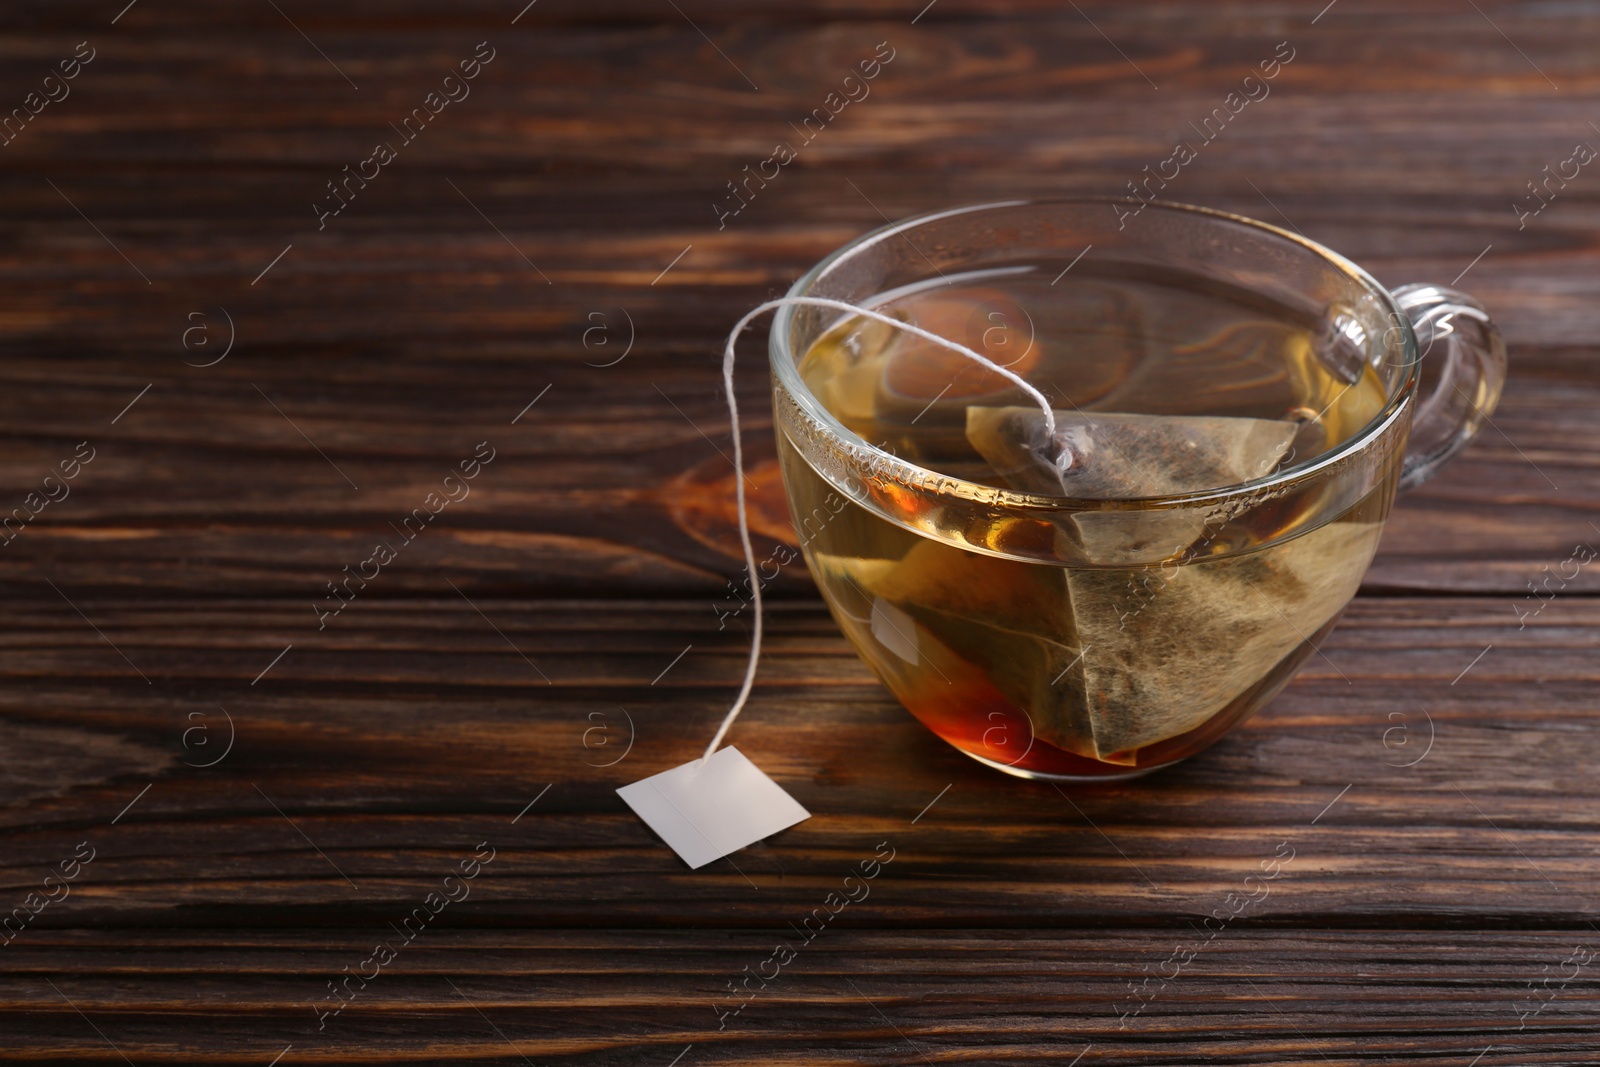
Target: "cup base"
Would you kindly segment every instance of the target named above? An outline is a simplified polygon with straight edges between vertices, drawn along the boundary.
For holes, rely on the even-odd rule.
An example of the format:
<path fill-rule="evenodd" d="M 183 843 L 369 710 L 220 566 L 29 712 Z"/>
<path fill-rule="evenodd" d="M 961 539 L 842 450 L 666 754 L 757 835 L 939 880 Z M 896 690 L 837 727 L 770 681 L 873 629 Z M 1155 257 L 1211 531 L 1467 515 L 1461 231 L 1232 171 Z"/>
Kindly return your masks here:
<path fill-rule="evenodd" d="M 1177 765 L 1184 760 L 1180 759 L 1155 766 L 1134 768 L 1122 773 L 1083 775 L 1044 772 L 1021 768 L 985 758 L 957 746 L 953 746 L 970 758 L 986 766 L 1011 776 L 1031 780 L 1080 783 L 1119 782 L 1143 777 Z"/>

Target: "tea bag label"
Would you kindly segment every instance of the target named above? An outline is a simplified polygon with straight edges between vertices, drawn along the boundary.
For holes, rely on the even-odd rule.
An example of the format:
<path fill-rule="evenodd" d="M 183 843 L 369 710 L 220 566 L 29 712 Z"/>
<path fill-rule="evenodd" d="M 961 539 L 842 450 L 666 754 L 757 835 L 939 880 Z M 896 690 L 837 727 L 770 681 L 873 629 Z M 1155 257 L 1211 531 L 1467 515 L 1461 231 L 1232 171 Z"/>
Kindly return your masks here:
<path fill-rule="evenodd" d="M 617 794 L 694 870 L 811 817 L 808 811 L 731 745 L 718 750 L 705 760 L 695 760 L 618 789 Z"/>

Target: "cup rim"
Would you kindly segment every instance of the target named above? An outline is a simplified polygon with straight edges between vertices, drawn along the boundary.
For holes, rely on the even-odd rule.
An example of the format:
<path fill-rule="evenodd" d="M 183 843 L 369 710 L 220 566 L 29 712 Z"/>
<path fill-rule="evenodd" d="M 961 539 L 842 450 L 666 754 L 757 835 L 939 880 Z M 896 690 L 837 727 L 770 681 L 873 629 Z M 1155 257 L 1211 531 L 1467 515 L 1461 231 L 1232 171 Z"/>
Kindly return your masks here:
<path fill-rule="evenodd" d="M 793 319 L 803 305 L 787 305 L 777 309 L 769 336 L 769 360 L 774 374 L 796 404 L 832 436 L 867 454 L 873 470 L 892 473 L 894 478 L 936 488 L 934 494 L 986 499 L 999 507 L 1020 510 L 1107 510 L 1167 508 L 1212 504 L 1303 480 L 1356 454 L 1383 437 L 1406 410 L 1415 393 L 1420 352 L 1411 321 L 1387 288 L 1352 260 L 1304 236 L 1259 220 L 1218 209 L 1164 200 L 1139 201 L 1125 197 L 1066 197 L 1000 200 L 922 213 L 882 225 L 853 239 L 827 255 L 796 280 L 785 296 L 806 296 L 818 280 L 846 257 L 904 232 L 941 219 L 1003 208 L 1138 203 L 1159 213 L 1200 215 L 1253 228 L 1308 250 L 1361 285 L 1385 306 L 1402 331 L 1401 380 L 1382 408 L 1367 424 L 1337 445 L 1295 465 L 1255 479 L 1188 493 L 1107 499 L 1071 497 L 1021 492 L 966 480 L 907 461 L 872 444 L 843 425 L 814 397 L 799 374 L 796 360 L 787 355 Z"/>

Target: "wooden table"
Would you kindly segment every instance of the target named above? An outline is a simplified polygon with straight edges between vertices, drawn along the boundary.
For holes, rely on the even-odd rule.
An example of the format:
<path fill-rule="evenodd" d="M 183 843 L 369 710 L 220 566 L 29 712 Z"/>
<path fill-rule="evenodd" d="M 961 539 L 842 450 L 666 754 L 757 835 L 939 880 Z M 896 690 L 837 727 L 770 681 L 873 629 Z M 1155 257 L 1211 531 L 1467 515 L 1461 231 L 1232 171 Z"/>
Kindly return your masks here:
<path fill-rule="evenodd" d="M 3 107 L 55 94 L 2 145 L 4 510 L 30 503 L 0 553 L 10 623 L 0 641 L 5 908 L 17 908 L 0 953 L 0 1061 L 35 1064 L 988 1064 L 1592 1064 L 1600 1060 L 1593 885 L 1599 870 L 1596 571 L 1566 562 L 1600 539 L 1598 177 L 1585 168 L 1535 214 L 1527 185 L 1599 139 L 1593 10 L 1576 5 L 1435 2 L 1133 3 L 826 2 L 751 12 L 724 0 L 211 5 L 185 0 L 12 7 L 1 42 Z M 1285 40 L 1296 58 L 1168 190 L 1170 197 L 1290 223 L 1395 283 L 1457 279 L 1492 308 L 1510 343 L 1513 372 L 1494 426 L 1444 475 L 1400 504 L 1363 591 L 1323 650 L 1269 709 L 1199 759 L 1141 782 L 1064 790 L 999 777 L 913 723 L 849 650 L 798 566 L 779 576 L 756 696 L 732 737 L 815 814 L 790 832 L 692 873 L 622 806 L 615 788 L 695 756 L 735 691 L 749 639 L 748 613 L 718 628 L 734 557 L 719 341 L 735 318 L 844 241 L 890 217 L 995 197 L 1120 193 Z M 719 227 L 728 183 L 759 162 L 882 41 L 895 58 L 777 178 Z M 895 857 L 870 887 L 753 997 L 728 991 L 884 841 Z M 738 382 L 764 528 L 782 534 L 761 345 L 752 336 Z M 1201 923 L 1286 847 L 1285 877 L 1218 932 Z M 398 527 L 473 454 L 494 457 L 418 534 Z M 368 583 L 330 594 L 385 539 L 401 547 Z M 462 893 L 405 940 L 404 919 L 450 884 Z"/>

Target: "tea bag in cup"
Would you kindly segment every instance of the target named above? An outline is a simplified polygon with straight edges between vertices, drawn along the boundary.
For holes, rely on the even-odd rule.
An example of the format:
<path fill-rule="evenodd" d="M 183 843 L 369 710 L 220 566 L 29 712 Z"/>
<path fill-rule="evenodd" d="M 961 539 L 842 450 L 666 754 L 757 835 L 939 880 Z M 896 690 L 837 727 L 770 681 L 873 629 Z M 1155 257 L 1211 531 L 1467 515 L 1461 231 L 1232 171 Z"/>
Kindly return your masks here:
<path fill-rule="evenodd" d="M 1215 416 L 1173 416 L 1055 411 L 1056 432 L 1049 435 L 1041 412 L 1037 408 L 972 406 L 967 409 L 967 437 L 973 448 L 987 460 L 1005 483 L 1018 491 L 1086 499 L 1121 499 L 1173 495 L 1232 485 L 1265 475 L 1277 466 L 1298 433 L 1299 423 L 1276 420 Z M 1170 557 L 1179 554 L 1203 534 L 1204 521 L 1192 510 L 1143 509 L 1076 513 L 1065 523 L 1091 558 L 1106 562 Z"/>
<path fill-rule="evenodd" d="M 1109 562 L 1160 559 L 1164 564 L 1063 568 L 1071 627 L 1079 652 L 1041 736 L 1081 737 L 1087 725 L 1095 759 L 1121 763 L 1131 750 L 1193 730 L 1238 697 L 1333 616 L 1353 592 L 1362 572 L 1347 565 L 1350 549 L 1375 547 L 1377 527 L 1373 523 L 1337 522 L 1254 552 L 1206 559 L 1207 520 L 1160 509 L 1073 513 L 1068 522 L 1090 560 Z M 1293 422 L 1252 418 L 1056 412 L 1057 432 L 1048 436 L 1041 412 L 1028 408 L 973 408 L 968 409 L 969 440 L 1009 485 L 1017 490 L 1098 500 L 1181 494 L 1231 485 L 1265 475 L 1279 465 L 1300 427 Z"/>
<path fill-rule="evenodd" d="M 1173 495 L 1226 486 L 1261 477 L 1277 466 L 1299 430 L 1300 424 L 1281 420 L 1216 416 L 1172 416 L 1055 410 L 1056 430 L 1053 440 L 1047 440 L 1043 415 L 1036 407 L 967 407 L 967 440 L 1015 490 L 1088 499 L 1116 499 Z"/>
<path fill-rule="evenodd" d="M 1085 653 L 1072 672 L 1087 709 L 1098 757 L 1113 763 L 1118 753 L 1188 733 L 1228 706 L 1335 617 L 1354 593 L 1377 545 L 1380 523 L 1339 520 L 1260 550 L 1162 567 L 1073 569 L 1066 571 L 1075 629 Z"/>

